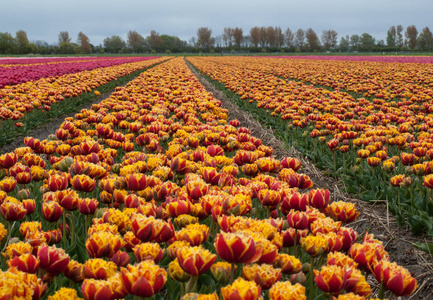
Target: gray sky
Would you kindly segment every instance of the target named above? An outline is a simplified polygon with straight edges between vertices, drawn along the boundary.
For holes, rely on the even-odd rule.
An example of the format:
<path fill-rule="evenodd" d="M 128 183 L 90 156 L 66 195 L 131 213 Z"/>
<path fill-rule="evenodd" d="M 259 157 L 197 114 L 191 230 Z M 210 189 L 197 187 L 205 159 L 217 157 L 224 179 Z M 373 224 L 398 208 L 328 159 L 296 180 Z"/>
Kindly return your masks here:
<path fill-rule="evenodd" d="M 348 0 L 238 0 L 215 0 L 211 1 L 175 0 L 158 1 L 134 0 L 71 0 L 67 1 L 63 0 L 0 0 L 0 32 L 8 32 L 12 34 L 21 29 L 26 31 L 30 41 L 42 40 L 52 44 L 57 43 L 59 31 L 68 31 L 74 43 L 80 30 L 89 37 L 91 44 L 100 45 L 105 37 L 119 35 L 125 39 L 128 30 L 135 30 L 146 37 L 152 29 L 161 34 L 175 35 L 184 40 L 188 40 L 195 35 L 199 27 L 211 27 L 213 37 L 220 35 L 225 27 L 242 27 L 245 36 L 253 26 L 280 26 L 284 32 L 287 27 L 294 31 L 299 28 L 315 30 L 320 39 L 323 30 L 332 29 L 337 31 L 339 40 L 344 35 L 360 34 L 367 32 L 378 40 L 386 40 L 386 33 L 390 26 L 401 24 L 405 28 L 410 25 L 415 25 L 419 32 L 427 25 L 433 30 L 433 0 L 362 0 L 358 1 Z"/>

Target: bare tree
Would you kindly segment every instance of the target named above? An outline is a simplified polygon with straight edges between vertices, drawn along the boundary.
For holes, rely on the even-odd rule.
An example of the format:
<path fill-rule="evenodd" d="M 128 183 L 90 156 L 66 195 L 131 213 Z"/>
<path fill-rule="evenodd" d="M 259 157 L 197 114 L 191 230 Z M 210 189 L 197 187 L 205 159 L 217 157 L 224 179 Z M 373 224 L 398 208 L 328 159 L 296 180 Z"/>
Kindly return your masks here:
<path fill-rule="evenodd" d="M 338 35 L 336 31 L 334 30 L 327 30 L 323 31 L 321 39 L 322 41 L 322 45 L 325 50 L 328 50 L 332 48 L 335 48 L 337 44 L 337 37 Z"/>
<path fill-rule="evenodd" d="M 406 28 L 405 36 L 406 38 L 406 42 L 408 46 L 411 50 L 414 50 L 417 44 L 417 38 L 418 32 L 414 24 Z"/>
<path fill-rule="evenodd" d="M 268 40 L 267 33 L 267 31 L 266 27 L 260 27 L 260 46 L 263 48 L 265 48 L 267 44 Z"/>
<path fill-rule="evenodd" d="M 318 37 L 314 30 L 312 28 L 308 28 L 305 34 L 305 35 L 307 42 L 308 49 L 311 51 L 318 50 L 320 47 L 320 42 Z"/>
<path fill-rule="evenodd" d="M 67 31 L 64 31 L 60 32 L 60 33 L 58 37 L 59 44 L 64 43 L 70 43 L 71 41 L 71 39 L 68 32 Z"/>
<path fill-rule="evenodd" d="M 233 29 L 233 39 L 235 44 L 237 48 L 240 48 L 243 40 L 243 32 L 242 28 L 239 28 L 237 27 Z"/>
<path fill-rule="evenodd" d="M 92 52 L 92 50 L 89 39 L 85 34 L 80 31 L 78 35 L 78 39 L 77 40 L 78 44 L 81 48 L 84 53 L 88 54 Z"/>
<path fill-rule="evenodd" d="M 251 42 L 256 48 L 258 47 L 261 40 L 260 28 L 256 26 L 256 27 L 251 28 L 250 32 Z"/>
<path fill-rule="evenodd" d="M 200 27 L 197 31 L 197 43 L 198 47 L 203 49 L 205 50 L 209 50 L 211 47 L 213 43 L 211 42 L 213 41 L 211 37 L 212 31 L 212 30 L 206 27 Z"/>
<path fill-rule="evenodd" d="M 277 26 L 276 28 L 275 26 L 276 40 L 276 46 L 277 48 L 281 48 L 284 44 L 284 35 L 282 31 L 281 27 Z"/>
<path fill-rule="evenodd" d="M 271 47 L 276 47 L 278 37 L 274 27 L 268 26 L 266 29 L 267 44 Z"/>
<path fill-rule="evenodd" d="M 148 38 L 149 44 L 152 49 L 156 51 L 160 50 L 161 46 L 162 46 L 163 42 L 159 34 L 154 30 L 152 30 L 149 37 Z"/>
<path fill-rule="evenodd" d="M 225 44 L 226 47 L 232 47 L 233 37 L 234 29 L 229 27 L 225 27 L 227 28 L 224 28 L 223 36 L 223 40 Z"/>
<path fill-rule="evenodd" d="M 287 28 L 284 34 L 285 38 L 285 41 L 288 48 L 289 46 L 289 48 L 293 46 L 294 38 L 295 37 L 293 32 L 289 29 L 291 28 Z"/>
<path fill-rule="evenodd" d="M 127 33 L 127 43 L 129 48 L 131 48 L 134 53 L 138 52 L 139 48 L 144 46 L 144 39 L 137 31 L 133 30 L 132 30 Z"/>
<path fill-rule="evenodd" d="M 294 42 L 295 46 L 301 50 L 304 48 L 305 42 L 305 31 L 301 28 L 296 31 Z"/>

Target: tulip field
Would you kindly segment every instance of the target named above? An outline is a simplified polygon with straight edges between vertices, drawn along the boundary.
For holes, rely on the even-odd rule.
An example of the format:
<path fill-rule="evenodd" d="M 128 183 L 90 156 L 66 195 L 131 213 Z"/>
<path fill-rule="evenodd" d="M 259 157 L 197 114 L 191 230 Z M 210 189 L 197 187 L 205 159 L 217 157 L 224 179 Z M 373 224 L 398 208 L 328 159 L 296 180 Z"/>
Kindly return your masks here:
<path fill-rule="evenodd" d="M 112 88 L 101 100 L 67 118 L 45 138 L 26 136 L 22 147 L 0 154 L 0 299 L 240 299 L 393 299 L 409 297 L 417 292 L 419 282 L 405 267 L 392 260 L 383 242 L 372 234 L 360 234 L 351 225 L 362 216 L 354 203 L 336 200 L 327 188 L 317 186 L 303 171 L 303 161 L 293 157 L 275 157 L 273 147 L 265 144 L 237 119 L 228 119 L 228 110 L 202 85 L 189 67 L 199 72 L 242 109 L 274 129 L 277 136 L 309 157 L 315 164 L 343 182 L 348 192 L 366 201 L 386 200 L 398 223 L 414 232 L 433 235 L 433 204 L 430 190 L 433 186 L 433 139 L 430 134 L 433 88 L 431 77 L 433 66 L 425 63 L 304 59 L 298 58 L 251 57 L 119 58 L 83 58 L 0 60 L 0 70 L 11 70 L 0 78 L 0 127 L 3 131 L 21 124 L 30 124 L 31 115 L 36 113 L 41 122 L 49 122 L 50 107 L 57 104 L 60 111 L 82 95 L 99 93 L 100 87 L 120 77 L 131 75 L 129 83 Z"/>

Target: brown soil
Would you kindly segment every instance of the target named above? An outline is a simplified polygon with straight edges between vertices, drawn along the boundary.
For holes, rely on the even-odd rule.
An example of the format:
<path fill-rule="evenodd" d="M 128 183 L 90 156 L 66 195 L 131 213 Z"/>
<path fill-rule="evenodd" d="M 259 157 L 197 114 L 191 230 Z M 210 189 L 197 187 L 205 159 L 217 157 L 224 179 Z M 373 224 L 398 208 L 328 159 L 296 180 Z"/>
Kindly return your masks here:
<path fill-rule="evenodd" d="M 222 102 L 222 107 L 228 110 L 228 120 L 236 119 L 240 121 L 242 126 L 247 127 L 255 137 L 261 138 L 264 144 L 272 147 L 276 158 L 280 159 L 286 156 L 295 157 L 302 161 L 302 167 L 301 172 L 307 174 L 315 184 L 315 188 L 325 188 L 329 190 L 334 201 L 342 200 L 355 203 L 358 210 L 361 214 L 357 221 L 349 225 L 358 232 L 361 238 L 367 232 L 382 241 L 391 259 L 407 269 L 417 280 L 419 288 L 411 297 L 401 297 L 401 299 L 433 299 L 433 256 L 413 247 L 412 243 L 433 243 L 433 239 L 426 235 L 414 235 L 406 228 L 399 227 L 394 217 L 388 213 L 386 205 L 382 204 L 373 204 L 362 201 L 345 192 L 345 188 L 342 182 L 323 174 L 329 170 L 321 171 L 312 162 L 293 147 L 287 148 L 284 142 L 275 137 L 272 128 L 265 128 L 247 112 L 241 110 L 227 98 L 224 94 L 196 72 L 188 63 L 191 70 L 208 92 L 212 93 L 214 97 Z M 373 291 L 373 295 L 377 295 L 379 286 L 374 277 L 370 275 L 368 281 Z"/>

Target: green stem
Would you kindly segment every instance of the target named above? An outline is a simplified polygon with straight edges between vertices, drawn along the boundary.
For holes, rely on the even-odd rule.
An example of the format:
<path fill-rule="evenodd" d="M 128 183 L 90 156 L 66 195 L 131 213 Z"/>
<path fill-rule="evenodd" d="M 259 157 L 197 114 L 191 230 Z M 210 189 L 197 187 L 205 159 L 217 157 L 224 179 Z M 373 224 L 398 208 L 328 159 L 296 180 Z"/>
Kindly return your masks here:
<path fill-rule="evenodd" d="M 71 245 L 75 244 L 74 243 L 75 231 L 75 218 L 73 210 L 71 213 Z"/>
<path fill-rule="evenodd" d="M 198 276 L 191 276 L 191 277 L 188 282 L 186 286 L 186 293 L 188 293 L 195 292 L 198 279 Z"/>
<path fill-rule="evenodd" d="M 180 295 L 181 293 L 180 297 L 183 297 L 185 294 L 185 282 L 180 282 L 180 293 L 181 291 Z"/>
<path fill-rule="evenodd" d="M 66 211 L 64 208 L 63 213 L 63 227 L 62 244 L 64 249 L 66 249 Z"/>
<path fill-rule="evenodd" d="M 384 299 L 385 288 L 384 283 L 381 283 L 378 294 L 378 298 L 380 299 Z"/>
<path fill-rule="evenodd" d="M 313 299 L 313 287 L 314 267 L 314 257 L 312 256 L 310 256 L 310 269 L 309 286 L 309 295 L 308 299 Z"/>
<path fill-rule="evenodd" d="M 231 263 L 231 267 L 230 278 L 230 284 L 233 284 L 234 280 L 235 267 L 234 263 Z"/>

